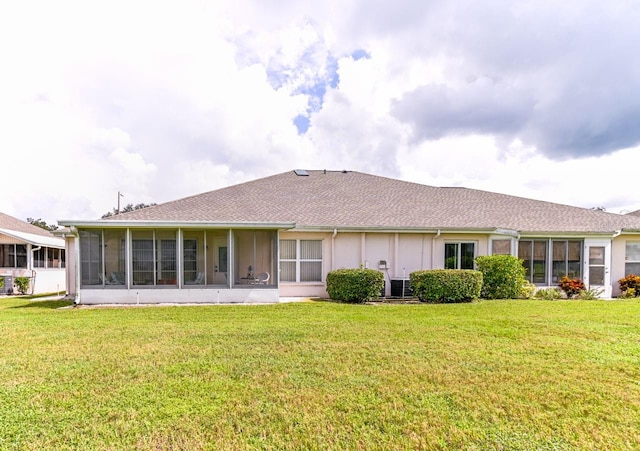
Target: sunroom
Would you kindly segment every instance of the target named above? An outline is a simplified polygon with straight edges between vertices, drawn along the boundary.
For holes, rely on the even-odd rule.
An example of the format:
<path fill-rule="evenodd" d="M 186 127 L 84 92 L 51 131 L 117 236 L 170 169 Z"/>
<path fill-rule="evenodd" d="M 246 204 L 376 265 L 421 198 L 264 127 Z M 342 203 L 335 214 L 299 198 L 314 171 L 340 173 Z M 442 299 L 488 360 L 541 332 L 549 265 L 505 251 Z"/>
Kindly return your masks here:
<path fill-rule="evenodd" d="M 78 227 L 75 233 L 77 241 L 75 256 L 78 262 L 77 284 L 80 303 L 219 302 L 273 302 L 278 300 L 278 230 L 287 226 L 271 224 L 244 228 L 211 227 L 176 227 L 166 226 L 144 227 Z"/>

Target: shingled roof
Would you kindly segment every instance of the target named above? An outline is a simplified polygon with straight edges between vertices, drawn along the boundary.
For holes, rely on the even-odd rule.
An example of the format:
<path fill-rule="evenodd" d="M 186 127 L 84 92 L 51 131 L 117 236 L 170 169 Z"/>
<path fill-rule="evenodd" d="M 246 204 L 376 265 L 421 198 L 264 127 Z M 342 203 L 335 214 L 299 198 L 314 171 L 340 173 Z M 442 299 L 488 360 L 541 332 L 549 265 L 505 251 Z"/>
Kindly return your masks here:
<path fill-rule="evenodd" d="M 333 228 L 422 229 L 505 229 L 523 232 L 581 233 L 586 232 L 613 233 L 621 229 L 640 230 L 640 217 L 617 214 L 484 191 L 457 187 L 435 187 L 352 171 L 336 171 L 308 170 L 304 176 L 291 171 L 114 216 L 108 221 L 121 221 L 249 223 L 253 222 L 294 223 L 299 229 Z"/>
<path fill-rule="evenodd" d="M 17 232 L 28 233 L 33 235 L 37 235 L 50 238 L 54 236 L 50 232 L 40 227 L 35 226 L 27 222 L 3 213 L 0 213 L 0 229 L 12 230 Z"/>
<path fill-rule="evenodd" d="M 42 228 L 33 225 L 29 223 L 0 212 L 0 233 L 34 245 L 40 245 L 52 247 L 64 248 L 64 240 L 55 236 L 50 232 Z"/>

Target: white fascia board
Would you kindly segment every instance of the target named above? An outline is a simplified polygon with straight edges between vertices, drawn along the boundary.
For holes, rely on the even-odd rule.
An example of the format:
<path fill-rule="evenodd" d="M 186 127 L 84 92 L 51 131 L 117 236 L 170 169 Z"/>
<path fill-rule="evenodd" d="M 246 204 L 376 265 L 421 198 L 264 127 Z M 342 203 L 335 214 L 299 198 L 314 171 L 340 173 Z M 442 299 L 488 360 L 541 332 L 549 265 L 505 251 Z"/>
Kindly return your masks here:
<path fill-rule="evenodd" d="M 213 228 L 236 229 L 290 229 L 295 227 L 295 223 L 265 222 L 222 222 L 200 221 L 130 221 L 108 220 L 82 221 L 62 220 L 57 222 L 61 225 L 74 228 L 138 228 L 173 228 L 192 229 Z"/>
<path fill-rule="evenodd" d="M 492 233 L 498 233 L 495 228 L 477 228 L 461 229 L 457 228 L 453 229 L 432 227 L 427 228 L 413 227 L 400 228 L 396 227 L 376 227 L 324 226 L 305 226 L 297 227 L 289 231 L 302 232 L 333 232 L 335 229 L 338 232 L 350 232 L 354 233 L 361 232 L 373 232 L 396 233 L 418 233 L 437 234 L 438 232 L 456 234 L 483 233 L 491 234 Z"/>
<path fill-rule="evenodd" d="M 612 238 L 617 234 L 614 232 L 564 232 L 560 231 L 556 232 L 524 232 L 524 231 L 520 233 L 520 239 L 537 238 Z"/>

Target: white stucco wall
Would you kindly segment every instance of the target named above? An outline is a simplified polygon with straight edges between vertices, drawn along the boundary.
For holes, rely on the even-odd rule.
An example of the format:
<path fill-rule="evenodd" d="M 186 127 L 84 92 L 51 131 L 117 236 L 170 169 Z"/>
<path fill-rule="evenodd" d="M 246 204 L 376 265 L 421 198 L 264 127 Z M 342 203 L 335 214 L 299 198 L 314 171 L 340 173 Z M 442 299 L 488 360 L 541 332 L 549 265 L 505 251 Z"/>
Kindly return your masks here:
<path fill-rule="evenodd" d="M 636 242 L 640 242 L 640 234 L 629 234 L 625 233 L 615 238 L 612 243 L 611 254 L 611 274 L 612 294 L 614 297 L 620 295 L 618 280 L 625 277 L 626 249 L 626 243 L 629 241 Z"/>
<path fill-rule="evenodd" d="M 32 281 L 33 285 L 33 294 L 50 293 L 59 293 L 63 294 L 66 293 L 66 279 L 65 269 L 34 269 L 35 277 Z"/>
<path fill-rule="evenodd" d="M 279 299 L 278 289 L 266 289 L 262 288 L 250 289 L 188 289 L 166 288 L 150 288 L 148 289 L 82 289 L 77 302 L 81 304 L 150 304 L 169 303 L 173 304 L 204 303 L 212 304 L 217 303 L 277 303 Z"/>
<path fill-rule="evenodd" d="M 432 268 L 424 268 L 427 269 L 440 269 L 444 268 L 445 259 L 444 254 L 445 242 L 473 242 L 476 244 L 475 248 L 476 256 L 488 255 L 489 238 L 487 235 L 471 234 L 446 234 L 442 233 L 434 242 L 434 253 L 433 251 L 434 258 Z"/>

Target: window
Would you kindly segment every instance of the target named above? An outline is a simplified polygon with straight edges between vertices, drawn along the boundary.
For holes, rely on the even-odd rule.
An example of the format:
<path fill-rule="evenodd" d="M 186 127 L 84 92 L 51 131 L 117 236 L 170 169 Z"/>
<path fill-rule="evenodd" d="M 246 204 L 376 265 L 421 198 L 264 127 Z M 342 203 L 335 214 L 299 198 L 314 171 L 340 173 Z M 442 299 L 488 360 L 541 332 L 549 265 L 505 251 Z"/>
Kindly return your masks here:
<path fill-rule="evenodd" d="M 280 240 L 280 280 L 286 282 L 322 282 L 322 240 Z"/>
<path fill-rule="evenodd" d="M 42 247 L 39 249 L 34 251 L 33 254 L 33 267 L 36 268 L 44 268 L 45 266 L 45 254 L 46 248 Z"/>
<path fill-rule="evenodd" d="M 499 240 L 492 240 L 492 249 L 491 251 L 492 255 L 511 255 L 511 240 L 507 239 L 501 239 Z"/>
<path fill-rule="evenodd" d="M 192 284 L 196 282 L 203 283 L 204 281 L 197 280 L 198 276 L 198 254 L 197 250 L 198 248 L 196 239 L 183 239 L 183 268 L 184 280 L 186 284 Z"/>
<path fill-rule="evenodd" d="M 47 268 L 64 268 L 64 261 L 63 263 L 64 255 L 64 250 L 55 248 L 46 248 L 47 260 Z M 35 265 L 35 260 L 34 263 Z"/>
<path fill-rule="evenodd" d="M 126 283 L 126 230 L 122 229 L 105 229 L 103 232 L 104 246 L 104 266 L 105 268 L 104 275 L 105 284 L 110 288 L 123 287 Z"/>
<path fill-rule="evenodd" d="M 581 278 L 582 258 L 582 254 L 583 242 L 576 240 L 520 240 L 518 246 L 518 257 L 523 260 L 523 264 L 526 270 L 526 277 L 531 283 L 542 285 L 549 283 L 549 277 L 548 270 L 551 269 L 550 279 L 550 283 L 555 284 L 559 283 L 560 279 L 565 276 L 572 278 Z"/>
<path fill-rule="evenodd" d="M 547 275 L 547 240 L 522 240 L 519 242 L 518 257 L 523 260 L 523 264 L 525 268 L 527 280 L 535 284 L 545 284 L 547 280 L 546 273 Z"/>
<path fill-rule="evenodd" d="M 460 242 L 452 243 L 445 243 L 445 269 L 474 269 L 475 247 L 475 243 L 471 242 Z"/>
<path fill-rule="evenodd" d="M 174 285 L 177 283 L 176 260 L 177 255 L 176 248 L 176 239 L 162 239 L 156 241 L 157 250 L 155 251 L 158 258 L 157 271 L 157 284 Z"/>
<path fill-rule="evenodd" d="M 132 280 L 134 285 L 154 285 L 155 265 L 153 232 L 140 232 L 136 231 L 132 233 Z"/>
<path fill-rule="evenodd" d="M 234 287 L 238 288 L 273 287 L 277 285 L 278 276 L 277 271 L 277 230 L 234 230 L 232 239 L 234 246 L 230 249 L 219 251 L 215 254 L 220 258 L 219 269 L 224 264 L 225 258 L 229 256 L 229 262 L 233 261 Z M 218 242 L 219 247 L 226 247 L 226 237 Z M 218 272 L 221 282 L 225 280 L 226 273 Z M 255 280 L 260 278 L 260 282 Z"/>
<path fill-rule="evenodd" d="M 20 244 L 5 244 L 0 246 L 0 267 L 9 268 L 27 268 L 27 254 L 26 245 Z"/>
<path fill-rule="evenodd" d="M 552 240 L 552 283 L 557 284 L 563 276 L 567 276 L 572 279 L 581 277 L 582 241 Z"/>
<path fill-rule="evenodd" d="M 103 285 L 102 250 L 103 252 L 102 239 L 102 231 L 80 231 L 79 237 L 80 243 L 81 282 L 82 285 Z"/>
<path fill-rule="evenodd" d="M 640 241 L 626 241 L 625 267 L 625 276 L 632 274 L 636 275 L 640 275 Z"/>

